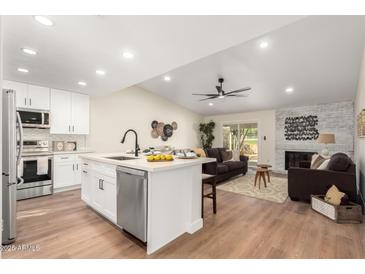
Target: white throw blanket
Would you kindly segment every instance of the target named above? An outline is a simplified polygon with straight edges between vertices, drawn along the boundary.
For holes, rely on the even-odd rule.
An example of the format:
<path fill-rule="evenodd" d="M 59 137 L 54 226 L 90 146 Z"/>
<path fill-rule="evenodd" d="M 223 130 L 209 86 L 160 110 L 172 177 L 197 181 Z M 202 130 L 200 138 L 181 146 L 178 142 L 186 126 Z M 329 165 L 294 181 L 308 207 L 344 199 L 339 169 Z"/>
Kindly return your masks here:
<path fill-rule="evenodd" d="M 48 174 L 48 157 L 37 157 L 37 175 L 43 175 Z"/>

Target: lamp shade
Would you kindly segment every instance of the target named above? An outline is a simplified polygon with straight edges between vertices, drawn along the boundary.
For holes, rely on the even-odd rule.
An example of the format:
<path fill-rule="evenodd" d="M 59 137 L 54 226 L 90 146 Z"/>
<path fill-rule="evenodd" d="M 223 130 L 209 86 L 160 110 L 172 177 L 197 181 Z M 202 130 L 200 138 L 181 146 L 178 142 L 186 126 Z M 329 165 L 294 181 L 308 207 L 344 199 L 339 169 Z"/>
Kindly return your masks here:
<path fill-rule="evenodd" d="M 317 143 L 322 144 L 334 144 L 335 142 L 335 134 L 327 133 L 321 133 L 317 139 Z"/>

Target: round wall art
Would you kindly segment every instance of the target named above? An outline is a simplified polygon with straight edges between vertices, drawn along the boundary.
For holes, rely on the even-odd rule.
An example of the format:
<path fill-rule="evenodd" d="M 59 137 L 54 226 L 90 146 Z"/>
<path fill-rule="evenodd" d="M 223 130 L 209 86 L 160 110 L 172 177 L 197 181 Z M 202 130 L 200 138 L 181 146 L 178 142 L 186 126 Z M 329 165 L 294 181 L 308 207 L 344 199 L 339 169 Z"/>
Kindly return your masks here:
<path fill-rule="evenodd" d="M 151 135 L 154 139 L 155 138 L 161 137 L 161 140 L 166 141 L 173 135 L 173 131 L 177 129 L 178 127 L 177 123 L 175 121 L 170 124 L 166 124 L 162 122 L 159 122 L 155 120 L 151 122 L 152 132 L 151 130 Z"/>

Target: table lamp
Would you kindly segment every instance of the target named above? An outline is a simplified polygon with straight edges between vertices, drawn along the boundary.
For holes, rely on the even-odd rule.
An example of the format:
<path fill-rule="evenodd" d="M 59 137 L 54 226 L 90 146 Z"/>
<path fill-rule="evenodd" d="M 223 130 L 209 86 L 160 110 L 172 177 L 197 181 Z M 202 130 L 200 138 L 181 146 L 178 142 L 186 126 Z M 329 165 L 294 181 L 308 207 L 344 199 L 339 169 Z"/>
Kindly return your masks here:
<path fill-rule="evenodd" d="M 327 156 L 329 155 L 328 144 L 334 144 L 335 142 L 335 134 L 329 133 L 321 133 L 317 139 L 317 143 L 320 144 L 325 144 L 325 148 L 322 150 L 321 154 L 325 156 Z"/>

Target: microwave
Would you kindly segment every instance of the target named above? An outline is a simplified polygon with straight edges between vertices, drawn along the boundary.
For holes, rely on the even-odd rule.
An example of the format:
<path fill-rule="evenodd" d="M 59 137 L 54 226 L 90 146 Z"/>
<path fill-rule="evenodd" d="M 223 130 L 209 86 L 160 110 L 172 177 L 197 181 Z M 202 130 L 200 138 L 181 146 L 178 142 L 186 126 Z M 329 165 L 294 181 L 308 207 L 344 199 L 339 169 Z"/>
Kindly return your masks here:
<path fill-rule="evenodd" d="M 49 112 L 39 111 L 18 111 L 21 119 L 22 127 L 25 128 L 50 128 L 49 119 Z"/>

